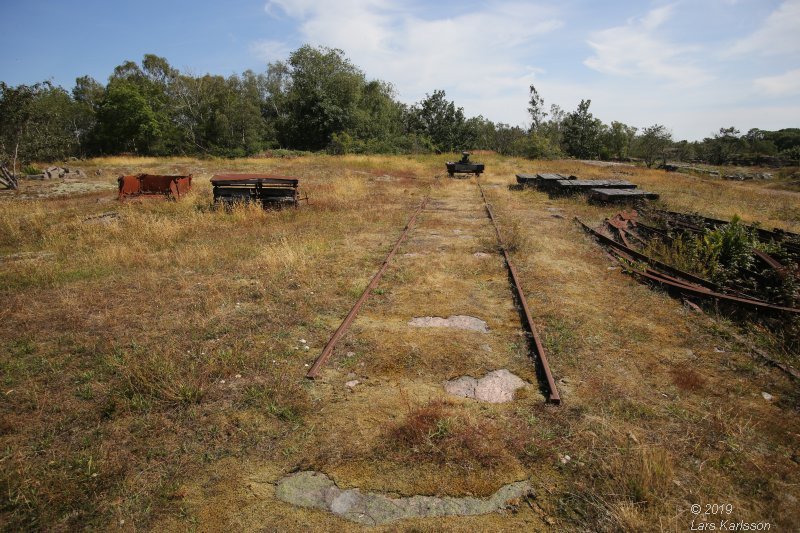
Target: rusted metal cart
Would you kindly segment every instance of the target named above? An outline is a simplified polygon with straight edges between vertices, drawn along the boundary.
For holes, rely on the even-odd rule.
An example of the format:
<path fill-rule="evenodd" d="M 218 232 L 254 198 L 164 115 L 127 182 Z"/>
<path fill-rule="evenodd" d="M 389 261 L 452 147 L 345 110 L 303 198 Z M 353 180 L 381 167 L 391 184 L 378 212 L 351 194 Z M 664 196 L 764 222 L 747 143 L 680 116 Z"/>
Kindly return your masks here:
<path fill-rule="evenodd" d="M 477 176 L 484 172 L 485 165 L 481 163 L 472 163 L 469 159 L 469 152 L 462 152 L 462 157 L 460 161 L 456 162 L 446 162 L 447 173 L 452 177 L 457 173 L 472 173 Z"/>
<path fill-rule="evenodd" d="M 138 174 L 118 177 L 119 191 L 119 199 L 123 200 L 128 197 L 160 195 L 177 199 L 189 192 L 191 188 L 192 175 L 161 175 Z"/>
<path fill-rule="evenodd" d="M 213 189 L 214 202 L 230 206 L 236 203 L 258 202 L 264 208 L 280 207 L 284 205 L 291 205 L 296 207 L 300 200 L 299 187 L 299 179 L 290 177 L 262 174 L 219 174 L 210 179 Z"/>

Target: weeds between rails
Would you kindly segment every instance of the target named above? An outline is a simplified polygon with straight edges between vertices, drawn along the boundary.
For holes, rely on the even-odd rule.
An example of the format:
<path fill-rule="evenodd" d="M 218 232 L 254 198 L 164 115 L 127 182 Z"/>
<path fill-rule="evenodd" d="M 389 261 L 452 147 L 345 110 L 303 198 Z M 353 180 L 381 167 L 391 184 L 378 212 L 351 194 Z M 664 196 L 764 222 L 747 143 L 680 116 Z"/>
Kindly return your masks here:
<path fill-rule="evenodd" d="M 522 324 L 529 334 L 529 350 L 535 353 L 535 358 L 537 369 L 537 375 L 544 376 L 541 385 L 549 403 L 560 404 L 561 400 L 541 341 L 532 319 L 528 305 L 515 268 L 508 253 L 507 247 L 504 243 L 493 213 L 479 180 L 475 178 L 489 218 L 494 228 L 500 249 L 503 255 L 505 264 L 507 268 L 512 286 L 515 290 L 516 299 L 519 306 Z"/>
<path fill-rule="evenodd" d="M 529 349 L 535 361 L 537 373 L 540 379 L 540 387 L 548 402 L 558 405 L 561 401 L 543 346 L 531 316 L 530 311 L 515 268 L 511 260 L 490 206 L 480 183 L 476 177 L 476 182 L 488 216 L 496 235 L 499 249 L 503 256 L 518 307 L 523 327 L 528 333 Z M 317 377 L 321 369 L 329 359 L 338 341 L 349 328 L 359 311 L 371 292 L 376 288 L 389 263 L 396 253 L 400 245 L 404 242 L 411 227 L 430 199 L 430 190 L 426 196 L 411 216 L 397 241 L 368 285 L 328 342 L 305 376 L 311 380 Z"/>

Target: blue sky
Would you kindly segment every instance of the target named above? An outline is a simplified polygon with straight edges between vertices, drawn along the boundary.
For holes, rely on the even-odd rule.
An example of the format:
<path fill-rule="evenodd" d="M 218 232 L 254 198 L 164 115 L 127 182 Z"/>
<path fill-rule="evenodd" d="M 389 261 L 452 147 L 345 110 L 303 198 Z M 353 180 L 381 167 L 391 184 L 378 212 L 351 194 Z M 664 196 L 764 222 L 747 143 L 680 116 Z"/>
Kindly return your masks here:
<path fill-rule="evenodd" d="M 601 2 L 582 0 L 553 2 L 448 0 L 441 2 L 386 0 L 233 0 L 222 2 L 171 0 L 106 1 L 0 0 L 0 79 L 13 85 L 49 79 L 69 89 L 77 76 L 88 74 L 104 82 L 115 66 L 129 59 L 139 61 L 147 52 L 166 57 L 174 67 L 196 74 L 210 73 L 227 75 L 249 69 L 263 72 L 270 61 L 285 59 L 289 52 L 305 43 L 341 48 L 369 77 L 392 81 L 402 101 L 412 103 L 440 88 L 468 113 L 512 124 L 526 124 L 527 87 L 534 83 L 548 106 L 553 103 L 572 111 L 583 97 L 592 99 L 591 111 L 604 121 L 618 120 L 640 128 L 657 122 L 668 126 L 677 138 L 700 139 L 725 126 L 770 129 L 800 126 L 800 0 L 702 0 Z"/>

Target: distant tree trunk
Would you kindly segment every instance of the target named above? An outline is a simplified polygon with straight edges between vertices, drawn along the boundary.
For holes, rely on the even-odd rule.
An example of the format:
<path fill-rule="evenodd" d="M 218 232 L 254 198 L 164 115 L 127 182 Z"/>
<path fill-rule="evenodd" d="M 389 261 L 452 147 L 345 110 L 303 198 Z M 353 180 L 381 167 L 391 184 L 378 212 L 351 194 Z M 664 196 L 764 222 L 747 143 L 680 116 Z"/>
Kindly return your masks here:
<path fill-rule="evenodd" d="M 13 160 L 12 169 L 12 173 L 17 176 L 17 166 L 18 154 L 19 140 L 16 141 Z"/>

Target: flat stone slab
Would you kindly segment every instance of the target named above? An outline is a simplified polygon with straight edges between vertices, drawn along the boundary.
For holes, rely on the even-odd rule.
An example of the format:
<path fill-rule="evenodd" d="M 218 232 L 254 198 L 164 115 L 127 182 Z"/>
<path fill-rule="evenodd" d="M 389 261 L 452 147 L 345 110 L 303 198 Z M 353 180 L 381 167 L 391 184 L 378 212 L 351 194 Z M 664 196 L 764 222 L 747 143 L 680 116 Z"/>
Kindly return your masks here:
<path fill-rule="evenodd" d="M 448 516 L 471 516 L 491 513 L 506 508 L 513 500 L 534 494 L 528 481 L 515 482 L 502 487 L 489 498 L 416 496 L 393 498 L 380 493 L 363 493 L 358 489 L 341 490 L 325 473 L 310 471 L 302 471 L 288 476 L 279 481 L 276 490 L 276 495 L 279 500 L 299 506 L 327 511 L 354 522 L 366 525 L 382 525 L 405 519 Z"/>
<path fill-rule="evenodd" d="M 470 376 L 465 376 L 452 380 L 444 382 L 444 388 L 449 394 L 491 403 L 504 403 L 512 401 L 517 389 L 525 387 L 529 384 L 506 369 L 501 369 L 486 374 L 483 378 L 477 379 Z"/>
<path fill-rule="evenodd" d="M 409 321 L 409 325 L 413 327 L 441 327 L 477 331 L 483 333 L 488 333 L 489 329 L 487 323 L 480 319 L 474 317 L 463 315 L 454 315 L 447 318 L 437 317 L 416 317 Z"/>

